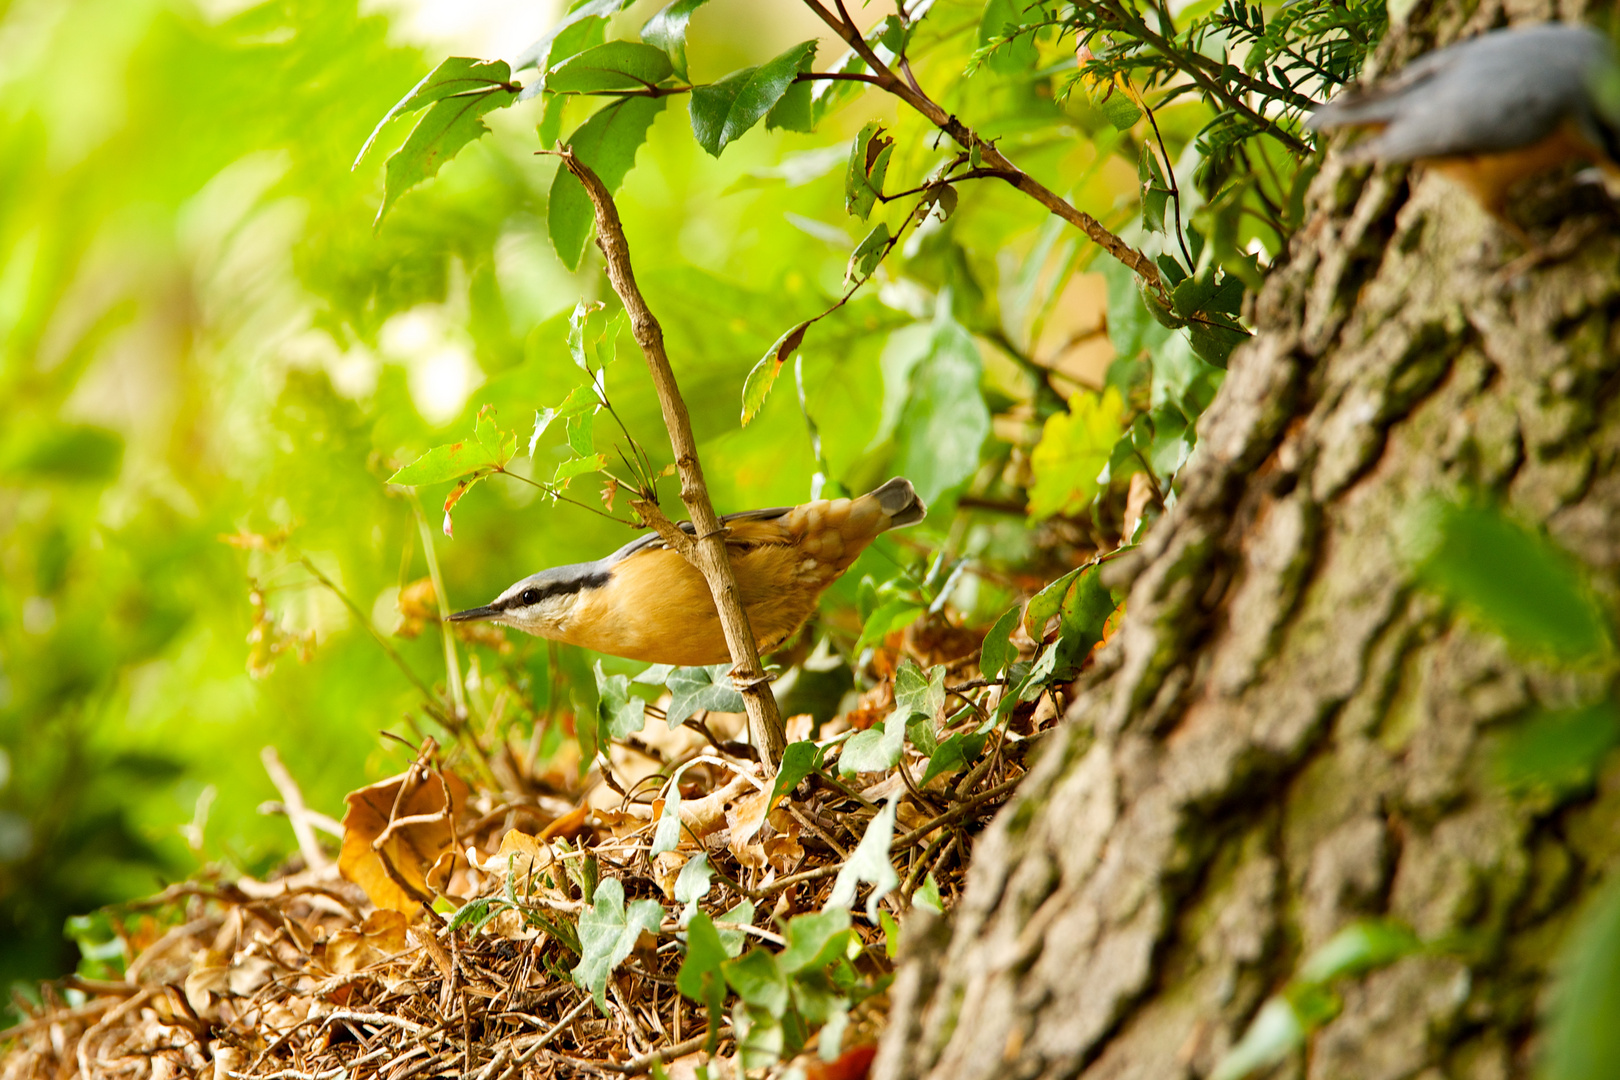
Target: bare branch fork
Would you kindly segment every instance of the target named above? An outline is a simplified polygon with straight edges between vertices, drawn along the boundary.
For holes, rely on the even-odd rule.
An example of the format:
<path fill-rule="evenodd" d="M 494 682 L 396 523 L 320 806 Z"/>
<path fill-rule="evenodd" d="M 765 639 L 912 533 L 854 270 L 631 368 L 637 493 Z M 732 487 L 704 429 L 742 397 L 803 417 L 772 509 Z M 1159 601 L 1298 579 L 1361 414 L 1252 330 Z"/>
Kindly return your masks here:
<path fill-rule="evenodd" d="M 912 83 L 894 73 L 875 53 L 848 14 L 843 0 L 834 0 L 838 9 L 837 15 L 817 0 L 803 0 L 804 4 L 845 41 L 872 71 L 874 85 L 900 98 L 969 152 L 977 148 L 980 159 L 991 170 L 981 175 L 994 175 L 1035 200 L 1054 214 L 1073 225 L 1137 275 L 1167 308 L 1171 300 L 1156 266 L 1144 253 L 1135 249 L 1092 216 L 1085 213 L 1017 167 L 994 146 L 941 107 Z"/>
<path fill-rule="evenodd" d="M 632 332 L 648 364 L 670 438 L 681 485 L 681 496 L 697 534 L 692 538 L 677 528 L 652 503 L 638 499 L 633 504 L 650 526 L 703 575 L 711 590 L 734 665 L 732 675 L 746 705 L 751 739 L 768 773 L 774 773 L 785 749 L 785 735 L 777 704 L 759 657 L 756 641 L 746 616 L 724 542 L 724 533 L 709 497 L 686 408 L 665 350 L 661 326 L 644 300 L 635 279 L 626 238 L 613 198 L 598 176 L 565 146 L 555 152 L 567 169 L 582 183 L 594 207 L 598 245 L 603 253 L 610 283 L 629 315 Z"/>

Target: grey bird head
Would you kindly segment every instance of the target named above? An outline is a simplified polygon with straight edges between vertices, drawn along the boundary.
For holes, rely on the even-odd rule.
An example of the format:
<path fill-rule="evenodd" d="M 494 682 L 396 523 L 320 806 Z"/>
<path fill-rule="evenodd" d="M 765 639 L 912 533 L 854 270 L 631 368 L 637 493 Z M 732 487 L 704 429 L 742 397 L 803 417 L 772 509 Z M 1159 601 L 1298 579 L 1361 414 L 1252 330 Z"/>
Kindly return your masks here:
<path fill-rule="evenodd" d="M 537 636 L 554 637 L 563 629 L 582 592 L 605 585 L 611 575 L 601 560 L 546 569 L 522 579 L 510 586 L 488 605 L 458 612 L 448 616 L 451 622 L 490 621 L 515 628 Z"/>

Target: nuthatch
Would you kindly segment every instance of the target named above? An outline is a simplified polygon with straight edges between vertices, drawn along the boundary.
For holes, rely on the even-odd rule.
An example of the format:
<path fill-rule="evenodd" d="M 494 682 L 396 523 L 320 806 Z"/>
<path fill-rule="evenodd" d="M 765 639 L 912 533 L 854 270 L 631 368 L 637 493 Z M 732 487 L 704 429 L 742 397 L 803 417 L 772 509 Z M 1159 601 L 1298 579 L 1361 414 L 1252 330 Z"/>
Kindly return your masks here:
<path fill-rule="evenodd" d="M 1345 152 L 1351 162 L 1426 162 L 1469 190 L 1485 210 L 1501 220 L 1508 192 L 1519 180 L 1571 161 L 1584 160 L 1611 169 L 1620 158 L 1620 133 L 1616 127 L 1616 82 L 1620 77 L 1609 40 L 1589 26 L 1550 23 L 1527 27 L 1495 30 L 1423 56 L 1389 80 L 1369 88 L 1346 91 L 1316 110 L 1306 124 L 1315 131 L 1360 126 L 1378 132 Z"/>
<path fill-rule="evenodd" d="M 658 536 L 648 534 L 600 560 L 546 569 L 514 583 L 490 604 L 450 615 L 450 621 L 489 620 L 540 636 L 631 659 L 683 666 L 713 665 L 731 658 L 709 587 L 700 573 Z M 726 544 L 744 608 L 762 654 L 780 645 L 812 614 L 822 591 L 839 577 L 874 538 L 889 529 L 921 521 L 928 512 L 909 481 L 897 478 L 856 499 L 817 500 L 796 507 L 756 510 L 722 517 Z M 682 530 L 693 532 L 691 523 L 681 523 Z"/>

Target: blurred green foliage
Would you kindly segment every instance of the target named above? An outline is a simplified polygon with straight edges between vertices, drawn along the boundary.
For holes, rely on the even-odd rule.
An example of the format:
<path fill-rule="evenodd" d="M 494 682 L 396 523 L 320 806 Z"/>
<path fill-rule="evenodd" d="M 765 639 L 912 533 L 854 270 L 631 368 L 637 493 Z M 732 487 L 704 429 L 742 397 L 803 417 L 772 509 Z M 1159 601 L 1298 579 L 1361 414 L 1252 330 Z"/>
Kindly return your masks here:
<path fill-rule="evenodd" d="M 1234 337 L 1242 273 L 1251 286 L 1281 240 L 1262 229 L 1190 224 L 1201 133 L 1219 110 L 1194 94 L 1130 119 L 1104 93 L 1075 93 L 1075 27 L 1059 19 L 1020 34 L 1016 4 L 961 0 L 914 6 L 910 23 L 867 11 L 873 47 L 904 51 L 918 83 L 1024 169 L 1161 260 L 1177 309 L 1149 311 L 1131 275 L 1021 193 L 994 179 L 940 186 L 939 169 L 959 152 L 920 116 L 854 81 L 794 82 L 809 68 L 859 74 L 859 62 L 797 3 L 736 0 L 660 5 L 593 0 L 510 63 L 446 61 L 444 47 L 407 44 L 388 16 L 330 0 L 200 4 L 179 0 L 20 0 L 0 8 L 0 717 L 0 981 L 58 973 L 76 961 L 64 921 L 212 864 L 262 874 L 291 847 L 285 824 L 256 810 L 275 795 L 258 753 L 274 743 L 313 807 L 337 814 L 343 793 L 401 767 L 405 752 L 376 731 L 434 731 L 417 690 L 366 630 L 379 632 L 419 681 L 443 683 L 446 657 L 434 633 L 399 638 L 398 590 L 427 576 L 423 529 L 454 480 L 423 487 L 420 507 L 383 480 L 430 448 L 472 436 L 479 415 L 517 435 L 589 381 L 569 352 L 569 312 L 610 295 L 555 163 L 535 150 L 587 134 L 614 85 L 690 79 L 705 92 L 638 99 L 630 143 L 602 137 L 640 281 L 664 328 L 721 512 L 865 488 L 907 471 L 935 506 L 927 526 L 876 545 L 830 593 L 807 641 L 846 654 L 922 617 L 991 621 L 1021 592 L 1118 543 L 1129 475 L 1146 470 L 1163 506 Z M 627 539 L 622 526 L 496 475 L 457 506 L 456 539 L 431 538 L 452 601 L 484 601 L 522 572 L 597 556 Z M 460 657 L 481 738 L 556 750 L 565 712 L 598 712 L 592 659 L 525 639 L 507 656 L 478 645 Z M 602 376 L 618 417 L 660 470 L 669 460 L 657 405 L 636 357 L 623 354 Z M 587 444 L 577 418 L 553 425 L 512 467 L 545 481 Z M 1054 416 L 1065 441 L 1040 456 L 1041 507 L 1068 515 L 1061 528 L 1031 529 L 1023 513 L 1042 430 Z M 865 160 L 851 217 L 850 148 L 865 128 L 884 161 Z M 73 924 L 97 963 L 111 962 L 110 922 Z M 744 383 L 763 357 L 776 388 L 755 382 L 752 423 L 738 426 Z M 402 119 L 376 130 L 376 152 L 350 168 L 380 120 L 419 83 Z M 599 418 L 593 445 L 611 462 L 623 435 Z M 367 628 L 308 568 L 327 576 L 374 626 Z M 569 494 L 594 505 L 596 484 L 581 477 Z M 434 90 L 432 71 L 475 83 Z"/>

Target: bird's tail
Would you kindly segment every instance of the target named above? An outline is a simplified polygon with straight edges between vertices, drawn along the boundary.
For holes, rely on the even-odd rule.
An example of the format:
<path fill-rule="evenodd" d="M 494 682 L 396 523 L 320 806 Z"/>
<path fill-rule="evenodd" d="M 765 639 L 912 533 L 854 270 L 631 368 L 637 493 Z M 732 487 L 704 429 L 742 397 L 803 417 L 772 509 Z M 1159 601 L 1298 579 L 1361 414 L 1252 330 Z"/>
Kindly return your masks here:
<path fill-rule="evenodd" d="M 875 499 L 890 520 L 890 528 L 906 526 L 923 520 L 927 513 L 927 507 L 919 497 L 910 481 L 899 477 L 892 479 L 870 493 L 867 498 Z"/>

